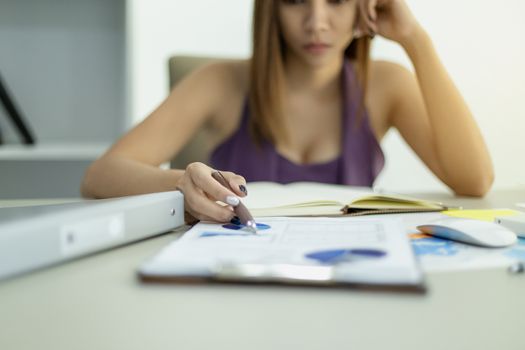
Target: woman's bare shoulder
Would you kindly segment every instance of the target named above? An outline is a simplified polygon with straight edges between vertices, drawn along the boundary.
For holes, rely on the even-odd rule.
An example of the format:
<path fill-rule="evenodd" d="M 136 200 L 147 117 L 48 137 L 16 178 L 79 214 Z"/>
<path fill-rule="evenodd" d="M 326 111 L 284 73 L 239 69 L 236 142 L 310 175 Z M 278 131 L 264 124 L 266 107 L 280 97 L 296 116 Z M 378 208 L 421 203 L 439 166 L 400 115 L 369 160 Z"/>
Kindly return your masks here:
<path fill-rule="evenodd" d="M 204 84 L 209 84 L 206 88 L 209 92 L 214 91 L 214 99 L 212 111 L 204 127 L 211 131 L 214 139 L 209 142 L 213 144 L 218 144 L 235 130 L 238 126 L 244 103 L 247 95 L 249 84 L 249 60 L 218 60 L 204 65 L 195 73 Z"/>
<path fill-rule="evenodd" d="M 370 86 L 378 87 L 382 87 L 386 89 L 397 89 L 405 83 L 407 79 L 411 79 L 414 75 L 409 70 L 400 64 L 388 61 L 380 60 L 374 60 L 370 62 L 369 81 Z"/>
<path fill-rule="evenodd" d="M 228 93 L 246 93 L 248 86 L 248 70 L 249 60 L 218 59 L 218 60 L 207 63 L 197 69 L 193 72 L 194 78 L 214 85 L 218 85 L 222 88 L 216 92 Z"/>
<path fill-rule="evenodd" d="M 404 85 L 411 77 L 412 73 L 404 67 L 396 63 L 379 60 L 370 61 L 368 76 L 368 81 L 366 97 L 366 104 L 376 136 L 381 139 L 391 126 L 391 116 L 399 99 L 399 95 L 403 93 Z"/>
<path fill-rule="evenodd" d="M 369 75 L 369 91 L 387 103 L 395 104 L 404 93 L 407 87 L 414 82 L 415 78 L 414 74 L 405 67 L 397 63 L 379 60 L 377 61 L 371 61 Z"/>
<path fill-rule="evenodd" d="M 249 78 L 249 67 L 250 61 L 246 59 L 242 60 L 232 60 L 224 63 L 225 69 L 230 70 L 235 86 L 244 93 L 248 92 Z"/>
<path fill-rule="evenodd" d="M 199 109 L 206 112 L 206 115 L 201 115 L 205 120 L 205 125 L 212 126 L 226 114 L 231 114 L 233 109 L 240 105 L 245 95 L 248 88 L 248 61 L 244 60 L 234 60 L 219 59 L 202 64 L 187 74 L 174 86 L 168 100 L 169 105 L 179 109 L 185 103 L 198 99 L 199 103 Z M 187 107 L 195 110 L 195 105 Z"/>

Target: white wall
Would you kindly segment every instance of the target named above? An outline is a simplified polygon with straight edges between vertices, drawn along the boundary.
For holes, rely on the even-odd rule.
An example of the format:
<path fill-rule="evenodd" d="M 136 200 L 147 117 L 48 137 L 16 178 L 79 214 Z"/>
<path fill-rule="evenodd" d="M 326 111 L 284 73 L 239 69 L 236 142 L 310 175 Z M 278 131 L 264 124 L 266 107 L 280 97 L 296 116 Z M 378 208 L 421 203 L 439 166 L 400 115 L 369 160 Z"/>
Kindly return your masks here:
<path fill-rule="evenodd" d="M 499 188 L 525 184 L 525 144 L 522 140 L 525 135 L 525 63 L 525 22 L 521 20 L 525 9 L 525 2 L 518 0 L 505 0 L 497 2 L 486 0 L 444 0 L 431 2 L 424 0 L 407 0 L 410 6 L 420 21 L 430 33 L 444 62 L 474 113 L 487 142 L 495 163 L 496 173 L 495 187 Z M 252 0 L 202 0 L 194 2 L 178 0 L 130 0 L 128 6 L 129 44 L 131 101 L 129 107 L 130 123 L 134 124 L 145 116 L 167 95 L 167 58 L 173 54 L 194 54 L 241 57 L 247 57 L 250 52 L 251 16 Z M 387 166 L 377 182 L 377 187 L 403 191 L 411 190 L 442 189 L 446 188 L 436 180 L 406 146 L 394 130 L 388 134 L 383 143 L 387 158 Z M 377 58 L 386 58 L 410 66 L 404 52 L 394 45 L 378 38 L 372 55 Z"/>
<path fill-rule="evenodd" d="M 176 54 L 188 54 L 233 57 L 248 57 L 251 51 L 251 22 L 252 0 L 228 0 L 224 1 L 210 0 L 189 1 L 177 0 L 128 0 L 128 40 L 130 76 L 130 115 L 132 125 L 143 119 L 168 93 L 168 71 L 167 61 L 170 56 Z"/>

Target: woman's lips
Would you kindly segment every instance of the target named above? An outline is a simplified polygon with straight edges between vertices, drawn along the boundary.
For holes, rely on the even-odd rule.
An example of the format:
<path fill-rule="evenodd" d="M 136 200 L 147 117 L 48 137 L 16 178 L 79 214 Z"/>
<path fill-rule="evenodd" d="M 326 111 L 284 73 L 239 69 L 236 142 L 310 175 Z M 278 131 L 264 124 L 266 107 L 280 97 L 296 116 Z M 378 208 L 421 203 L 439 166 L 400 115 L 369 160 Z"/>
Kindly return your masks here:
<path fill-rule="evenodd" d="M 330 47 L 330 45 L 323 43 L 310 43 L 303 46 L 306 51 L 312 54 L 317 54 L 315 55 L 322 54 L 327 51 Z"/>

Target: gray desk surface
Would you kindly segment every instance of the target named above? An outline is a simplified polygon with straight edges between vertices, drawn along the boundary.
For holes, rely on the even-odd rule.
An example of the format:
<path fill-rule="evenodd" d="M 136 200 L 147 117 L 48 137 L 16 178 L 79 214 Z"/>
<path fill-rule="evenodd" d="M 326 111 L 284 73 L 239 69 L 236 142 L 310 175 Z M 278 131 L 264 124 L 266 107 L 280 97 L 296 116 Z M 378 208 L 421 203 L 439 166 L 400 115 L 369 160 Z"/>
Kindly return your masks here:
<path fill-rule="evenodd" d="M 165 235 L 46 269 L 0 283 L 0 349 L 276 349 L 525 349 L 523 330 L 525 325 L 525 275 L 511 275 L 502 269 L 449 273 L 427 274 L 428 293 L 424 295 L 290 287 L 219 285 L 174 285 L 144 284 L 137 280 L 135 273 L 136 266 L 176 237 L 177 232 Z M 482 200 L 427 194 L 427 198 L 439 198 L 471 208 L 494 207 L 513 207 L 514 203 L 525 200 L 525 188 L 494 192 Z"/>

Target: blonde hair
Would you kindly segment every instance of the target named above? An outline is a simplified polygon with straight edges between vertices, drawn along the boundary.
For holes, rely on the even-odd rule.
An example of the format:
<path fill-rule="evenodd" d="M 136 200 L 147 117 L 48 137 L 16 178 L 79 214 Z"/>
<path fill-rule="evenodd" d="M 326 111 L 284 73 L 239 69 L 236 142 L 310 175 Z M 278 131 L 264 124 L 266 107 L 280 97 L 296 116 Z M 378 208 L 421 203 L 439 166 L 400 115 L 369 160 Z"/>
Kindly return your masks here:
<path fill-rule="evenodd" d="M 250 79 L 249 102 L 251 115 L 250 124 L 250 132 L 259 145 L 264 139 L 276 144 L 276 140 L 286 142 L 288 138 L 287 131 L 283 124 L 283 99 L 285 95 L 284 53 L 285 45 L 281 35 L 278 17 L 278 4 L 280 0 L 255 0 L 253 18 L 253 53 L 250 66 Z M 364 113 L 364 102 L 367 84 L 369 59 L 370 40 L 368 36 L 353 40 L 345 51 L 345 57 L 355 62 L 358 79 L 362 92 L 358 115 Z"/>

